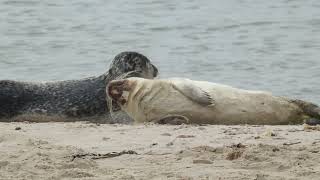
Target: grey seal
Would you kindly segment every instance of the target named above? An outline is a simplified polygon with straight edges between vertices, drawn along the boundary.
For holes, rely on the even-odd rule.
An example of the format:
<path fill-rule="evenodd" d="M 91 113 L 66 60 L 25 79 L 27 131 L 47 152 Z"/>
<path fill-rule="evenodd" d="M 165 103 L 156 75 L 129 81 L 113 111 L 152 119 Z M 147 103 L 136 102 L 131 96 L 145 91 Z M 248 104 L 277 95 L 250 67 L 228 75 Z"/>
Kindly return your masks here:
<path fill-rule="evenodd" d="M 136 52 L 123 52 L 115 56 L 110 66 L 110 69 L 105 73 L 97 77 L 93 77 L 77 80 L 71 80 L 51 82 L 45 82 L 41 83 L 4 80 L 0 80 L 0 121 L 33 121 L 37 122 L 58 121 L 76 121 L 81 120 L 111 123 L 116 122 L 115 118 L 110 118 L 109 113 L 109 109 L 107 105 L 106 92 L 106 86 L 110 81 L 118 78 L 133 77 L 153 78 L 157 76 L 158 72 L 157 68 L 152 64 L 148 58 L 143 55 Z M 118 122 L 128 121 L 120 118 Z M 119 110 L 115 104 L 114 109 Z"/>
<path fill-rule="evenodd" d="M 107 94 L 114 101 L 137 122 L 144 122 L 173 123 L 216 124 L 234 125 L 235 124 L 275 125 L 294 124 L 303 124 L 301 123 L 315 124 L 320 122 L 320 107 L 314 104 L 301 100 L 295 100 L 284 97 L 274 96 L 270 92 L 245 90 L 225 85 L 203 81 L 195 81 L 188 79 L 177 78 L 167 79 L 152 79 L 154 80 L 133 77 L 122 80 L 117 80 L 111 81 L 107 87 Z"/>

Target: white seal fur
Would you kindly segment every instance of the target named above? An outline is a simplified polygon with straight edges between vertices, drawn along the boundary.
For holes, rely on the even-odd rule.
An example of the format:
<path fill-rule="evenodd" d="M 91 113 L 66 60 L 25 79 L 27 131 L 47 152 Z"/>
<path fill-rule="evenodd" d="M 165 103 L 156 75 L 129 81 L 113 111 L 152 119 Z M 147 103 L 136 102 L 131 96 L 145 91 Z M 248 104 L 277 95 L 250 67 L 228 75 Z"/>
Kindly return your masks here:
<path fill-rule="evenodd" d="M 128 79 L 111 81 L 108 86 L 107 93 L 111 98 L 119 104 L 122 109 L 137 122 L 148 122 L 152 121 L 156 122 L 169 123 L 174 120 L 179 119 L 186 123 L 207 124 L 267 124 L 271 125 L 282 124 L 298 124 L 302 123 L 307 119 L 320 117 L 320 108 L 314 104 L 299 100 L 291 100 L 284 97 L 274 96 L 269 92 L 245 90 L 225 85 L 202 81 L 195 81 L 188 79 L 177 78 L 167 79 L 155 79 L 153 80 L 133 77 Z"/>

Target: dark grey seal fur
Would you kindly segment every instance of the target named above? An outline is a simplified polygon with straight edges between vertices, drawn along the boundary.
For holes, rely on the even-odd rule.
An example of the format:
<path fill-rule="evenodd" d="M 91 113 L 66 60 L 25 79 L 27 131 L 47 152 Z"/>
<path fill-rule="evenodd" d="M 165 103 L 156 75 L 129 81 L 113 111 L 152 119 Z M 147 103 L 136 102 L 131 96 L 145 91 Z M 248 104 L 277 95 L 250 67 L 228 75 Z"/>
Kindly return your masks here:
<path fill-rule="evenodd" d="M 158 72 L 157 68 L 151 64 L 150 60 L 141 54 L 134 52 L 122 52 L 116 56 L 112 62 L 108 71 L 100 76 L 77 80 L 72 80 L 40 83 L 24 82 L 8 80 L 0 80 L 0 121 L 10 122 L 15 121 L 30 121 L 37 122 L 60 121 L 74 121 L 83 120 L 95 122 L 110 123 L 126 123 L 130 120 L 122 113 L 117 114 L 122 118 L 111 118 L 106 97 L 106 86 L 109 81 L 116 79 L 122 76 L 129 77 L 134 77 L 153 78 L 157 76 Z M 116 105 L 113 109 L 119 110 Z"/>

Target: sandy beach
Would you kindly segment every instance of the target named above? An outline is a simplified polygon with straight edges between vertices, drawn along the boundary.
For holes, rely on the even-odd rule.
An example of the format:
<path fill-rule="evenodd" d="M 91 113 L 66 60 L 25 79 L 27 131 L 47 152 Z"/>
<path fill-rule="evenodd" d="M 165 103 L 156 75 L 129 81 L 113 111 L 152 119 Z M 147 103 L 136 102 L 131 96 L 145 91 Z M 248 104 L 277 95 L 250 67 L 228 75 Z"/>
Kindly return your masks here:
<path fill-rule="evenodd" d="M 255 179 L 259 180 L 270 179 L 320 179 L 320 128 L 310 129 L 303 125 L 295 126 L 227 126 L 210 125 L 206 126 L 184 125 L 179 126 L 147 124 L 136 125 L 102 124 L 94 124 L 83 122 L 74 123 L 0 123 L 0 179 L 87 179 L 179 179 L 183 180 L 196 179 Z"/>

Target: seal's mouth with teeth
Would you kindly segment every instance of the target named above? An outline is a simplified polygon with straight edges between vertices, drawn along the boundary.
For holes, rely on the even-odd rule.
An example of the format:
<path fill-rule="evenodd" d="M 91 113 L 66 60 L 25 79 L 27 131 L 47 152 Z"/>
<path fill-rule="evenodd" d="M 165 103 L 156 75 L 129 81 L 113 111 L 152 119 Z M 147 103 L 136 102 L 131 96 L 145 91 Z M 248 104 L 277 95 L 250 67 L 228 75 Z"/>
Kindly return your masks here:
<path fill-rule="evenodd" d="M 126 104 L 128 97 L 129 91 L 131 90 L 129 80 L 125 80 L 125 79 L 123 80 L 114 80 L 109 83 L 107 87 L 107 93 L 110 98 L 118 104 L 123 106 L 124 105 Z"/>

